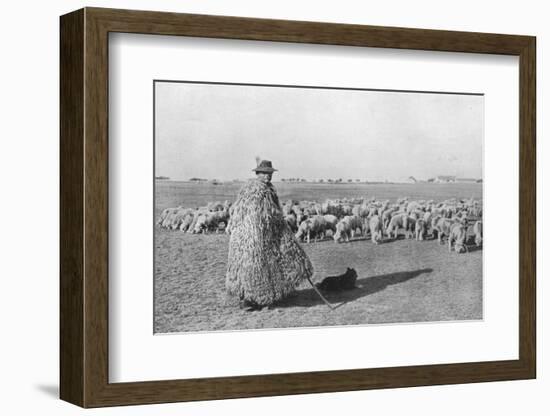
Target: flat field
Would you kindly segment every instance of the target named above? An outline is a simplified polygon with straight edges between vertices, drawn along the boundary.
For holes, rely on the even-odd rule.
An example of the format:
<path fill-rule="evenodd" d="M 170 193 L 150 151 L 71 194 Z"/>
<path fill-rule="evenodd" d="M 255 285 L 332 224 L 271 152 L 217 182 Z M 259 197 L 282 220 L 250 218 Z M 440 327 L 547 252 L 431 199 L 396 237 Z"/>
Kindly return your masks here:
<path fill-rule="evenodd" d="M 334 311 L 329 310 L 306 281 L 294 295 L 277 304 L 259 311 L 247 312 L 239 309 L 237 301 L 227 296 L 224 287 L 229 235 L 221 234 L 194 235 L 177 231 L 170 231 L 156 227 L 155 232 L 154 318 L 156 333 L 186 332 L 272 328 L 330 326 L 417 322 L 476 320 L 482 319 L 482 250 L 470 244 L 468 254 L 449 253 L 446 245 L 439 245 L 437 240 L 414 241 L 401 238 L 394 240 L 386 239 L 383 244 L 375 245 L 364 238 L 357 238 L 347 243 L 338 244 L 330 240 L 303 245 L 314 266 L 313 282 L 319 282 L 325 277 L 344 273 L 347 267 L 355 268 L 358 274 L 357 289 L 328 295 L 327 299 L 337 307 Z M 482 184 L 342 184 L 274 183 L 281 201 L 288 199 L 323 201 L 328 198 L 363 197 L 394 201 L 398 198 L 443 200 L 454 197 L 482 199 Z M 157 181 L 155 188 L 155 217 L 159 216 L 164 208 L 177 206 L 198 207 L 213 201 L 233 200 L 242 184 L 232 183 L 219 185 L 169 181 Z"/>

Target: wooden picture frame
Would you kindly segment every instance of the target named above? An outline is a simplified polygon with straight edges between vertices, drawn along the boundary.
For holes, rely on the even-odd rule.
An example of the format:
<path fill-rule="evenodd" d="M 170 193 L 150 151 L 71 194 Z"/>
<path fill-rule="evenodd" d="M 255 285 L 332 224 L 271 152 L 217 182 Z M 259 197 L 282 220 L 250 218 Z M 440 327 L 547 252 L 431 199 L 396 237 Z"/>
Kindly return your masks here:
<path fill-rule="evenodd" d="M 536 378 L 536 181 L 535 106 L 536 41 L 534 37 L 524 36 L 306 22 L 92 8 L 86 8 L 62 16 L 60 20 L 60 108 L 61 162 L 60 171 L 60 398 L 83 407 L 93 407 L 342 391 Z M 519 184 L 519 359 L 515 360 L 298 373 L 123 383 L 108 383 L 108 171 L 108 36 L 111 32 L 288 42 L 509 55 L 519 56 L 519 138 L 520 175 Z"/>

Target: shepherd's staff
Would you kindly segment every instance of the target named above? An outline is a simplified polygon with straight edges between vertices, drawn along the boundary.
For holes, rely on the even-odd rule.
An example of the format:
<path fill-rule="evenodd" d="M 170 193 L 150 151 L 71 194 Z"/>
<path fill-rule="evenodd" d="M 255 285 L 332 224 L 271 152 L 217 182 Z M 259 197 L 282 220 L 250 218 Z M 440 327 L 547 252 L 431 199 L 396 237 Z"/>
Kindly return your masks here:
<path fill-rule="evenodd" d="M 309 276 L 306 275 L 307 279 L 315 291 L 318 295 L 323 301 L 331 310 L 335 310 L 335 309 L 321 293 L 314 284 L 311 280 Z"/>

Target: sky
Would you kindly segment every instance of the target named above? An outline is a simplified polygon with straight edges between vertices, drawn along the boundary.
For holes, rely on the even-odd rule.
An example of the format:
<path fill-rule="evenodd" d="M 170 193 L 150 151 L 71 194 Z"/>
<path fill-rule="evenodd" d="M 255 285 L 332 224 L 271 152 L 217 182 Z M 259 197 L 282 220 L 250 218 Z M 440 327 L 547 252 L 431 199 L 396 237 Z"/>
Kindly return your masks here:
<path fill-rule="evenodd" d="M 256 157 L 271 160 L 277 170 L 274 181 L 285 178 L 328 179 L 357 179 L 373 181 L 406 181 L 410 176 L 423 180 L 441 175 L 476 178 L 482 178 L 482 152 L 484 125 L 483 115 L 484 97 L 479 95 L 327 89 L 240 85 L 200 84 L 158 81 L 155 85 L 155 176 L 168 176 L 174 180 L 188 180 L 193 177 L 224 180 L 245 179 L 254 176 L 252 170 L 256 165 Z"/>

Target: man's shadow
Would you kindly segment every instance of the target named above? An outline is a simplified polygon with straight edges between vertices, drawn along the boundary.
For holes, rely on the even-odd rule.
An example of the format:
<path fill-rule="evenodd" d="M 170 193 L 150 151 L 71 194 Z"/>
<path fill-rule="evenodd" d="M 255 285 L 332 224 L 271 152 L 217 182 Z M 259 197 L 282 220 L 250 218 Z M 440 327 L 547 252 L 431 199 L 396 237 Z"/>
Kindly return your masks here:
<path fill-rule="evenodd" d="M 426 273 L 430 273 L 434 270 L 430 268 L 418 269 L 420 270 L 399 272 L 363 278 L 356 280 L 356 289 L 338 292 L 322 292 L 324 297 L 332 304 L 337 307 L 360 298 L 379 292 L 385 289 L 389 286 L 402 283 Z M 313 288 L 309 288 L 298 291 L 292 296 L 282 300 L 274 305 L 274 307 L 307 307 L 316 306 L 324 303 Z"/>

